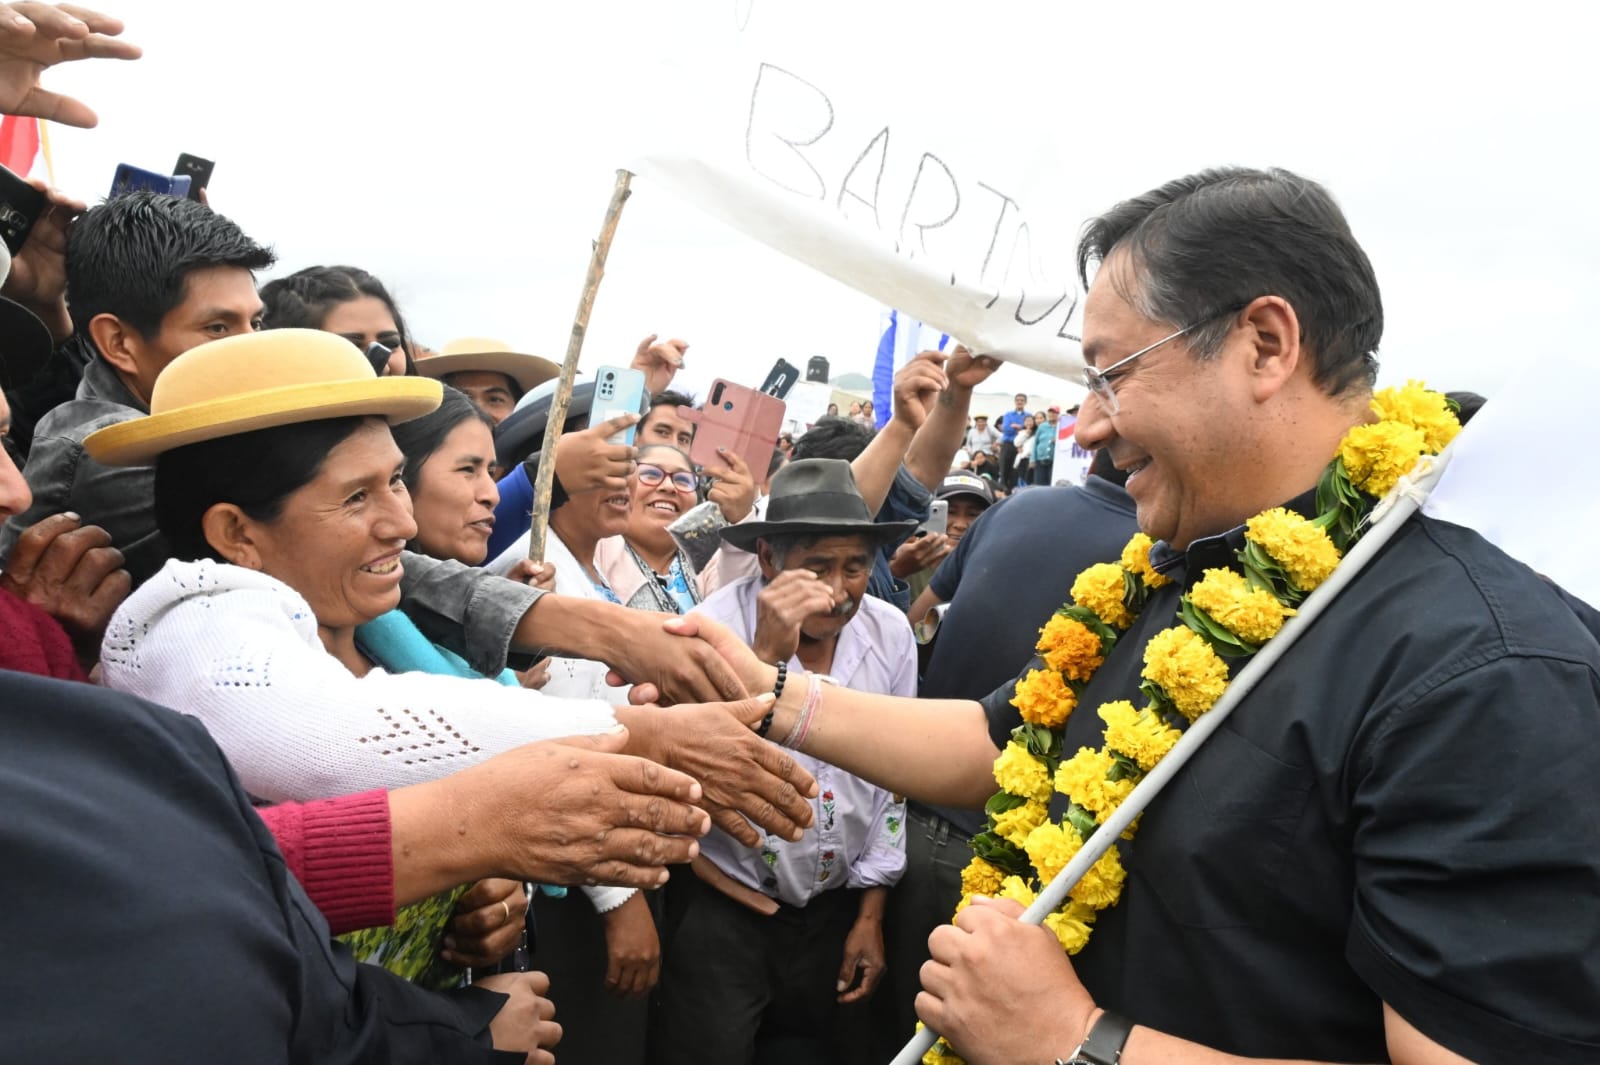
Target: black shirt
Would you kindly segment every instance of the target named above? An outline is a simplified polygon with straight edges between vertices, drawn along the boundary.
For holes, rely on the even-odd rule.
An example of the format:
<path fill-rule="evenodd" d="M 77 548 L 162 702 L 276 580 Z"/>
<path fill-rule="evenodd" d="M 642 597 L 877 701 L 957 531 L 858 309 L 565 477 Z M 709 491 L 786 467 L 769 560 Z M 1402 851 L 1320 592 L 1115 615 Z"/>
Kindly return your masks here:
<path fill-rule="evenodd" d="M 447 996 L 423 990 L 373 966 L 355 964 L 293 877 L 217 747 L 197 721 L 105 689 L 0 671 L 0 942 L 6 946 L 0 973 L 0 1059 L 21 1062 L 106 1062 L 352 1063 L 519 1062 L 524 1056 L 495 1052 L 487 1046 L 487 1025 L 506 997 L 471 987 Z"/>
<path fill-rule="evenodd" d="M 1134 503 L 1122 488 L 1094 475 L 1082 486 L 1041 487 L 1022 491 L 997 503 L 979 516 L 935 574 L 929 588 L 949 606 L 939 630 L 919 691 L 923 698 L 979 699 L 1009 681 L 1032 656 L 1040 629 L 1067 598 L 1075 575 L 1092 564 L 1117 560 L 1128 539 L 1137 531 Z M 935 808 L 968 836 L 980 832 L 985 818 L 981 811 Z"/>
<path fill-rule="evenodd" d="M 1467 529 L 1419 516 L 1409 522 L 1262 680 L 1148 809 L 1133 843 L 1121 844 L 1129 878 L 1120 904 L 1104 913 L 1075 967 L 1097 1003 L 1159 1030 L 1236 1054 L 1344 1061 L 1387 1061 L 1381 1005 L 1384 1001 L 1433 1040 L 1477 1062 L 1600 1062 L 1600 772 L 1600 648 L 1551 586 Z M 1090 685 L 1066 728 L 1065 751 L 1103 743 L 1095 707 L 1117 697 L 1144 703 L 1137 691 L 1143 644 L 1173 623 L 1182 578 L 1233 561 L 1237 532 L 1197 543 L 1175 561 L 1176 584 L 1157 592 Z M 1010 683 L 984 700 L 995 740 L 1003 744 L 1018 721 Z"/>

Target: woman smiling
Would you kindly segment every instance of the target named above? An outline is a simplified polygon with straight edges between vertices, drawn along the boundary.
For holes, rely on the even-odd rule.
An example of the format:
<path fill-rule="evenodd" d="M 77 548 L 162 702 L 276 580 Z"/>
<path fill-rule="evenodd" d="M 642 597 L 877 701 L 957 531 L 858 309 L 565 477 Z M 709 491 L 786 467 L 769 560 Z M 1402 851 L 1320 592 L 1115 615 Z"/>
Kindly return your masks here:
<path fill-rule="evenodd" d="M 619 598 L 629 607 L 684 614 L 700 602 L 696 587 L 697 569 L 668 528 L 698 503 L 697 480 L 690 459 L 675 447 L 653 444 L 640 449 L 639 462 L 631 478 L 631 495 L 628 522 L 621 538 L 602 544 L 599 559 Z"/>
<path fill-rule="evenodd" d="M 409 547 L 420 553 L 477 566 L 484 562 L 500 496 L 492 471 L 495 454 L 492 421 L 465 394 L 444 385 L 441 405 L 434 412 L 395 426 L 391 435 L 405 457 L 404 483 L 410 495 L 417 532 Z"/>

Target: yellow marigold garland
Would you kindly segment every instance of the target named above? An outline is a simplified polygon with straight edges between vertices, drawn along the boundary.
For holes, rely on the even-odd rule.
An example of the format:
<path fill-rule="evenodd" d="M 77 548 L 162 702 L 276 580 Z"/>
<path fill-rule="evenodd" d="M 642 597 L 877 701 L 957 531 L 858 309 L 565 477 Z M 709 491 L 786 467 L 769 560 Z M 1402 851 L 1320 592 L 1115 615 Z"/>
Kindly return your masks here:
<path fill-rule="evenodd" d="M 1072 600 L 1045 624 L 1036 647 L 1044 667 L 1030 670 L 1011 699 L 1024 721 L 994 764 L 999 791 L 988 805 L 989 825 L 973 842 L 975 857 L 962 873 L 962 909 L 977 895 L 1007 897 L 1027 906 L 1182 736 L 1182 728 L 1216 705 L 1230 678 L 1226 658 L 1244 658 L 1275 636 L 1296 605 L 1333 572 L 1373 503 L 1413 469 L 1421 456 L 1440 452 L 1460 430 L 1452 402 L 1413 381 L 1378 393 L 1370 404 L 1377 421 L 1350 430 L 1318 486 L 1316 519 L 1275 507 L 1248 520 L 1240 558 L 1243 574 L 1227 569 L 1208 570 L 1180 601 L 1179 625 L 1157 633 L 1145 646 L 1142 689 L 1151 701 L 1142 709 L 1125 700 L 1103 703 L 1097 713 L 1105 724 L 1103 749 L 1083 748 L 1063 759 L 1061 735 L 1083 689 L 1144 605 L 1148 593 L 1171 582 L 1150 562 L 1151 539 L 1140 532 L 1128 542 L 1118 562 L 1094 565 L 1079 574 L 1072 587 Z M 1117 903 L 1126 878 L 1118 849 L 1113 845 L 1072 888 L 1067 902 L 1043 920 L 1069 955 L 1088 943 L 1096 913 Z M 942 1039 L 923 1058 L 925 1065 L 964 1065 Z M 1069 799 L 1064 817 L 1052 821 L 1047 804 L 1053 789 Z"/>

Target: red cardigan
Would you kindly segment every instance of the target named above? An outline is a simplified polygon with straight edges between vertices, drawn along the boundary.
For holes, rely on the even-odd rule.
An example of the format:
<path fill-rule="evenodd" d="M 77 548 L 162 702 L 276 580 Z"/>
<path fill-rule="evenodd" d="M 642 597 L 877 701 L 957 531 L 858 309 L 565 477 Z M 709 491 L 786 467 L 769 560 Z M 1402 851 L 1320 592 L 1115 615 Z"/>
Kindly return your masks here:
<path fill-rule="evenodd" d="M 361 794 L 307 803 L 287 803 L 257 810 L 276 840 L 290 869 L 327 920 L 334 935 L 366 927 L 385 927 L 394 921 L 393 866 L 390 811 L 386 791 L 376 790 Z M 51 615 L 0 588 L 0 668 L 79 682 L 87 681 L 65 630 Z"/>

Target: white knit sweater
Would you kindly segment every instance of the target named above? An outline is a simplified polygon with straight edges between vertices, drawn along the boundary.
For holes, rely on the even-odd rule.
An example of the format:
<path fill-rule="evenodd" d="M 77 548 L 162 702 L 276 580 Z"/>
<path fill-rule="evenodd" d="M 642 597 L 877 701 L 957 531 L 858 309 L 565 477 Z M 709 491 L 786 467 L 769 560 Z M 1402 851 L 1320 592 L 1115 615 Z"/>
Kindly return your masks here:
<path fill-rule="evenodd" d="M 322 647 L 311 606 L 283 581 L 239 567 L 211 562 L 170 561 L 119 607 L 108 628 L 101 652 L 105 684 L 199 718 L 223 750 L 249 794 L 273 801 L 305 801 L 378 788 L 390 789 L 435 779 L 527 742 L 607 731 L 617 723 L 610 706 L 600 701 L 556 699 L 491 681 L 416 673 L 391 674 L 378 667 L 359 679 Z M 602 913 L 632 896 L 631 889 L 599 889 L 590 896 Z"/>

